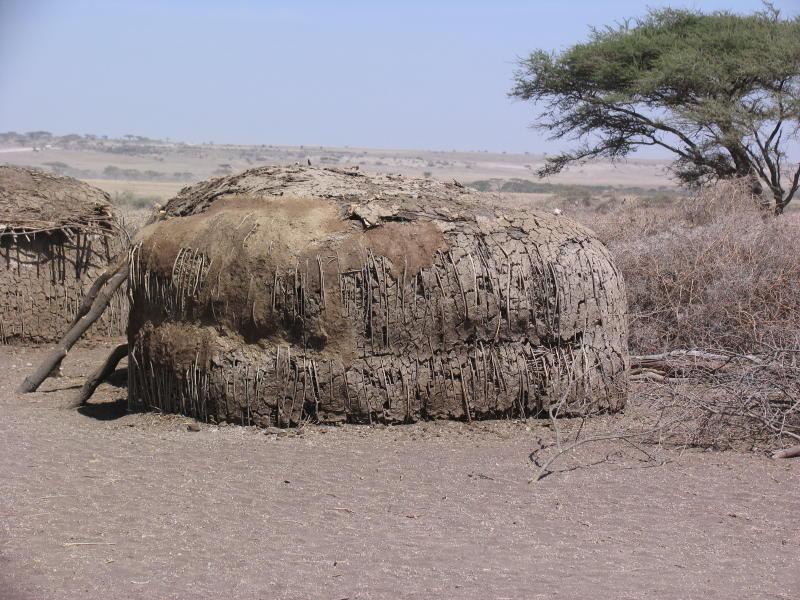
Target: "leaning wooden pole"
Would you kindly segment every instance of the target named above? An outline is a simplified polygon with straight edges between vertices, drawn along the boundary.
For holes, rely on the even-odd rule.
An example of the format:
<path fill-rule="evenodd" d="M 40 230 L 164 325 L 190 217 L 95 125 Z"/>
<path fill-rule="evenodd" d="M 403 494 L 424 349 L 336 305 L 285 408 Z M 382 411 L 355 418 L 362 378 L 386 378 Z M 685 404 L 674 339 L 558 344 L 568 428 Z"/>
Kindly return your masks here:
<path fill-rule="evenodd" d="M 75 315 L 67 331 L 71 330 L 80 320 L 84 316 L 90 311 L 92 306 L 100 291 L 106 283 L 119 269 L 125 265 L 124 261 L 111 266 L 98 276 L 84 297 L 81 305 Z"/>
<path fill-rule="evenodd" d="M 121 267 L 112 267 L 111 271 L 118 269 L 112 276 L 108 278 L 107 284 L 103 291 L 98 293 L 90 308 L 69 330 L 64 336 L 53 351 L 46 357 L 37 370 L 26 378 L 18 389 L 19 393 L 29 393 L 35 391 L 54 369 L 58 368 L 64 358 L 72 347 L 89 328 L 93 324 L 100 318 L 110 302 L 114 294 L 128 277 L 130 267 L 126 261 Z"/>
<path fill-rule="evenodd" d="M 119 362 L 124 358 L 128 356 L 128 343 L 115 346 L 102 365 L 87 378 L 82 388 L 65 408 L 78 408 L 86 404 L 97 388 L 106 378 L 114 372 Z"/>

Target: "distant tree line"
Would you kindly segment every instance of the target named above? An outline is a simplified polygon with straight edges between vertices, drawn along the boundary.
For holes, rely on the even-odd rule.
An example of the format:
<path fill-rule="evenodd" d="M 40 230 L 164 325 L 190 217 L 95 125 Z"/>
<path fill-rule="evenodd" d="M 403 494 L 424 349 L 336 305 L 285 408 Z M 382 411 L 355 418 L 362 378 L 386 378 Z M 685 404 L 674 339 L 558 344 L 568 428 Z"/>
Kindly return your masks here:
<path fill-rule="evenodd" d="M 141 171 L 137 169 L 125 168 L 109 165 L 100 173 L 91 170 L 79 169 L 71 166 L 61 161 L 50 161 L 42 164 L 59 174 L 82 179 L 108 179 L 134 181 L 140 181 L 191 182 L 196 180 L 195 174 L 187 171 L 169 173 L 150 170 Z"/>
<path fill-rule="evenodd" d="M 194 174 L 188 171 L 168 173 L 151 170 L 142 171 L 137 169 L 129 168 L 121 168 L 113 165 L 109 165 L 102 171 L 102 178 L 111 179 L 137 181 L 193 181 L 195 178 Z"/>

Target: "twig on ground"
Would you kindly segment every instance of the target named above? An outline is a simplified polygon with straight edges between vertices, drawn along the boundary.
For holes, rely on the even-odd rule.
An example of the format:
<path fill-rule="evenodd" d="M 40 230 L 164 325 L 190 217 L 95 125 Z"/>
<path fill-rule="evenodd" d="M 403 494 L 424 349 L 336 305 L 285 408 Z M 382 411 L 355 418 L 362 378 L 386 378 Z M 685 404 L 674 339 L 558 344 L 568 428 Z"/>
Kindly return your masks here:
<path fill-rule="evenodd" d="M 115 542 L 69 542 L 62 544 L 63 547 L 78 546 L 106 545 L 115 545 Z"/>
<path fill-rule="evenodd" d="M 655 427 L 643 431 L 621 432 L 617 432 L 612 434 L 600 435 L 586 438 L 577 441 L 556 451 L 540 468 L 536 476 L 527 483 L 532 483 L 538 481 L 550 474 L 549 468 L 552 463 L 560 457 L 569 452 L 583 445 L 590 443 L 613 440 L 627 440 L 644 437 L 663 430 L 683 420 L 684 415 L 665 423 L 661 423 Z"/>

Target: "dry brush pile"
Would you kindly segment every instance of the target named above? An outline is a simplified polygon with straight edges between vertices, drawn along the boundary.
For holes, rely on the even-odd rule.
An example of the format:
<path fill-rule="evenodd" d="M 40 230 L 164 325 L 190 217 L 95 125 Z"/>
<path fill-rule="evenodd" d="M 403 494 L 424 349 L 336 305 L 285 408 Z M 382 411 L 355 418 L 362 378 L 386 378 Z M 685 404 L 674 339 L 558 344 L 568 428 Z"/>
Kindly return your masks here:
<path fill-rule="evenodd" d="M 625 417 L 588 425 L 584 419 L 552 424 L 554 440 L 530 454 L 537 471 L 532 482 L 559 470 L 552 465 L 580 445 L 619 440 L 618 451 L 628 450 L 651 465 L 666 460 L 660 447 L 688 447 L 774 451 L 773 456 L 781 458 L 800 456 L 800 294 L 800 218 L 790 213 L 777 218 L 754 199 L 747 181 L 723 182 L 681 202 L 655 203 L 630 199 L 578 213 L 578 220 L 591 224 L 610 249 L 626 282 L 630 314 L 631 398 Z"/>
<path fill-rule="evenodd" d="M 633 379 L 648 382 L 636 388 L 657 410 L 684 411 L 685 419 L 670 432 L 678 443 L 714 447 L 772 447 L 800 443 L 800 234 L 800 218 L 794 213 L 775 218 L 754 200 L 746 182 L 723 182 L 674 207 L 653 210 L 644 205 L 619 211 L 598 227 L 600 237 L 605 239 L 626 279 L 630 309 Z"/>

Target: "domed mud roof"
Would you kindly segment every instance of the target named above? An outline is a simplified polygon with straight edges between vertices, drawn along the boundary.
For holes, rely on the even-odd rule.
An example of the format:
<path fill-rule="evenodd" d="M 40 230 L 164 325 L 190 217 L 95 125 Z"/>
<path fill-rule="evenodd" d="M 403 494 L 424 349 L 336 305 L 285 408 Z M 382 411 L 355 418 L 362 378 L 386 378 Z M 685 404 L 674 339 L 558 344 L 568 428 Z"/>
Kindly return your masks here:
<path fill-rule="evenodd" d="M 467 418 L 535 414 L 559 403 L 561 412 L 584 413 L 621 408 L 627 393 L 627 316 L 624 285 L 606 248 L 589 230 L 561 216 L 505 208 L 499 195 L 481 193 L 454 183 L 333 169 L 277 166 L 259 168 L 187 187 L 166 205 L 164 219 L 143 229 L 132 251 L 131 280 L 133 303 L 130 330 L 134 368 L 142 374 L 132 395 L 134 402 L 213 419 L 263 423 L 297 423 L 300 419 L 412 421 L 421 418 Z M 177 406 L 162 391 L 171 387 L 190 395 Z M 152 388 L 147 373 L 156 374 L 157 388 Z"/>
<path fill-rule="evenodd" d="M 268 197 L 322 198 L 335 200 L 347 207 L 355 203 L 353 215 L 362 219 L 367 227 L 375 226 L 382 220 L 395 221 L 428 215 L 449 219 L 469 218 L 470 214 L 488 215 L 501 205 L 501 195 L 476 191 L 456 182 L 446 183 L 430 179 L 412 178 L 389 174 L 368 175 L 355 170 L 298 166 L 267 166 L 248 170 L 239 174 L 212 179 L 185 188 L 165 206 L 165 212 L 171 216 L 184 216 L 205 212 L 217 199 L 231 196 Z"/>
<path fill-rule="evenodd" d="M 107 193 L 71 177 L 61 176 L 31 168 L 0 165 L 0 234 L 41 232 L 65 229 L 88 231 L 107 231 L 116 226 L 116 219 Z"/>

